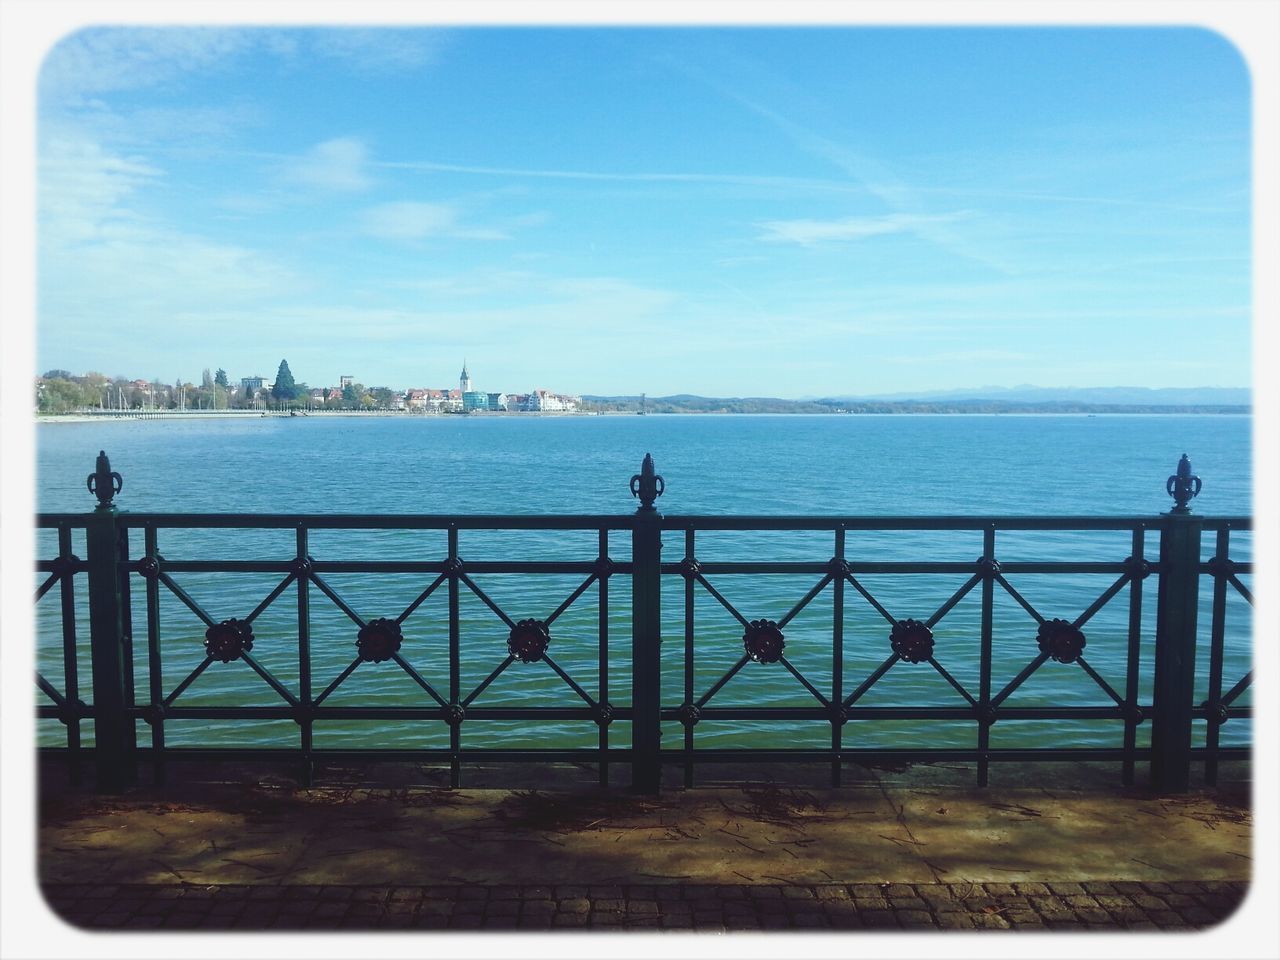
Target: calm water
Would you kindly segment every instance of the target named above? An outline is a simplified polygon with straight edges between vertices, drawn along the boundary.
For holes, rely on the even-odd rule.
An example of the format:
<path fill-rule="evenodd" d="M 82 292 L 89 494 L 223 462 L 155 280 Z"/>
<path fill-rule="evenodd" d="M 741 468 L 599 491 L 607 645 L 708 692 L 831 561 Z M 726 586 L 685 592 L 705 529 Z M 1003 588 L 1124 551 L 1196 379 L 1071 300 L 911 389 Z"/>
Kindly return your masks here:
<path fill-rule="evenodd" d="M 1250 513 L 1250 426 L 1247 417 L 1097 416 L 628 417 L 547 418 L 325 418 L 41 424 L 38 435 L 38 506 L 43 511 L 85 511 L 93 506 L 84 481 L 100 448 L 125 479 L 118 506 L 133 511 L 437 513 L 628 513 L 635 508 L 626 484 L 650 451 L 668 487 L 658 506 L 668 514 L 848 514 L 1155 515 L 1171 505 L 1163 485 L 1184 451 L 1205 483 L 1194 510 L 1209 517 Z M 160 552 L 169 559 L 289 558 L 292 532 L 161 531 Z M 1131 552 L 1126 533 L 1010 533 L 997 540 L 1000 559 L 1121 561 Z M 595 559 L 596 534 L 462 532 L 463 559 Z M 321 559 L 443 559 L 443 532 L 313 533 L 312 554 Z M 849 536 L 850 558 L 973 560 L 981 551 L 981 533 L 869 533 Z M 700 535 L 699 558 L 825 561 L 833 552 L 829 533 Z M 595 652 L 599 608 L 592 588 L 554 624 L 551 654 L 593 697 L 601 691 Z M 741 627 L 715 600 L 699 591 L 696 696 L 706 691 L 741 655 Z M 831 685 L 831 602 L 828 590 L 788 626 L 786 654 L 819 690 Z M 437 690 L 447 690 L 447 611 L 442 590 L 405 621 L 405 656 Z M 178 579 L 215 619 L 246 616 L 279 580 L 267 575 L 181 574 Z M 897 618 L 927 619 L 964 581 L 964 576 L 861 577 L 868 589 Z M 845 691 L 850 691 L 889 654 L 886 622 L 850 589 L 846 601 Z M 512 618 L 547 617 L 578 584 L 573 578 L 490 575 L 478 582 Z M 818 578 L 726 576 L 712 582 L 748 618 L 781 618 Z M 432 577 L 334 575 L 326 578 L 363 617 L 398 616 Z M 978 606 L 976 590 L 935 627 L 936 657 L 976 697 Z M 351 663 L 356 627 L 313 589 L 312 642 L 316 693 Z M 487 608 L 463 593 L 464 694 L 503 660 L 507 629 Z M 254 653 L 286 686 L 297 684 L 295 607 L 292 589 L 256 621 Z M 476 705 L 581 704 L 545 664 L 515 664 L 487 689 Z M 1025 575 L 1013 584 L 1046 617 L 1074 618 L 1111 584 L 1111 575 L 1068 578 Z M 750 664 L 715 696 L 714 705 L 813 705 L 813 700 L 782 667 Z M 1128 599 L 1123 592 L 1086 625 L 1088 662 L 1122 693 Z M 901 663 L 859 703 L 865 705 L 959 704 L 958 695 L 928 666 Z M 317 726 L 317 745 L 444 746 L 444 725 L 371 723 Z M 168 596 L 162 603 L 165 694 L 203 659 L 203 625 Z M 422 703 L 427 697 L 392 663 L 361 665 L 328 704 Z M 1049 662 L 1008 704 L 1106 704 L 1106 695 L 1076 666 Z M 1006 595 L 997 594 L 995 690 L 1036 655 L 1035 623 Z M 216 664 L 178 702 L 272 704 L 279 699 L 244 663 Z M 463 744 L 593 745 L 593 724 L 553 724 L 534 729 L 515 724 L 468 722 Z M 1033 742 L 1119 745 L 1118 723 L 1008 723 L 993 729 L 994 746 Z M 823 745 L 829 728 L 703 722 L 696 732 L 707 745 Z M 974 728 L 966 724 L 919 726 L 866 721 L 846 727 L 846 742 L 970 745 Z M 670 577 L 664 593 L 664 703 L 678 706 L 682 691 L 683 585 Z M 628 703 L 629 590 L 619 577 L 611 583 L 609 700 Z M 171 745 L 214 735 L 229 743 L 296 743 L 295 726 L 265 722 L 227 728 L 201 721 L 166 725 Z M 1248 607 L 1236 597 L 1229 608 L 1228 685 L 1249 669 L 1250 623 Z M 41 671 L 62 688 L 56 590 L 40 604 Z M 1223 728 L 1226 743 L 1247 740 L 1247 723 L 1237 720 Z M 609 549 L 615 559 L 629 558 L 629 540 L 615 533 Z M 679 560 L 683 538 L 669 532 L 664 559 Z M 1154 625 L 1154 581 L 1148 581 L 1147 645 Z M 1248 559 L 1249 536 L 1236 534 L 1232 555 Z M 42 721 L 44 742 L 58 742 L 61 727 Z M 145 621 L 140 587 L 135 594 L 138 639 Z M 146 666 L 138 659 L 139 700 L 146 700 Z M 1200 601 L 1206 648 L 1209 594 Z M 625 725 L 618 725 L 613 742 L 626 744 Z M 666 742 L 680 741 L 675 723 Z"/>

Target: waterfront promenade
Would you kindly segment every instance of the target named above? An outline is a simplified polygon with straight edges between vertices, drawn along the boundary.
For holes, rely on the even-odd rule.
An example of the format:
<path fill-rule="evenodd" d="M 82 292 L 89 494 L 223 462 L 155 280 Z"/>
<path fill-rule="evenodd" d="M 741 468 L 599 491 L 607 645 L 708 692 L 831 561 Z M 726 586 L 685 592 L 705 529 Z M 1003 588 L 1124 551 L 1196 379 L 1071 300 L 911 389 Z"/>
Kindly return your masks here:
<path fill-rule="evenodd" d="M 1208 929 L 1232 914 L 1248 891 L 1252 862 L 1250 792 L 1242 764 L 1227 764 L 1219 787 L 1166 796 L 1119 784 L 1115 764 L 1003 764 L 986 790 L 973 786 L 971 771 L 944 765 L 857 771 L 839 790 L 804 782 L 804 770 L 787 771 L 786 782 L 716 782 L 690 790 L 667 788 L 657 797 L 589 786 L 586 773 L 568 767 L 536 789 L 505 787 L 451 790 L 382 770 L 378 787 L 335 769 L 312 790 L 278 775 L 207 773 L 169 788 L 145 787 L 125 796 L 107 797 L 65 788 L 56 769 L 47 774 L 39 830 L 40 876 L 47 900 L 62 917 L 87 929 L 275 930 L 280 929 L 756 931 L 1068 930 L 1139 931 Z M 511 772 L 495 770 L 487 782 L 497 784 Z"/>

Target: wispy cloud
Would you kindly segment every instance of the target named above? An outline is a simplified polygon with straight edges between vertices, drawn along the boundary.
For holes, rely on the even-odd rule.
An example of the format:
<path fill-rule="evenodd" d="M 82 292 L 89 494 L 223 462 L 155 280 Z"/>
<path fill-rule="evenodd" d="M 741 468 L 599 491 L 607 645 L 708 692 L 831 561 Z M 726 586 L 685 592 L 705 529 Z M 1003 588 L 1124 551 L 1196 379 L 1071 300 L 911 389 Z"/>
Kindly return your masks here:
<path fill-rule="evenodd" d="M 879 235 L 907 233 L 923 233 L 928 226 L 961 219 L 965 213 L 930 215 L 894 213 L 869 217 L 849 217 L 831 220 L 802 219 L 767 221 L 760 224 L 762 231 L 758 238 L 763 241 L 793 243 L 808 246 L 822 243 L 856 241 Z"/>
<path fill-rule="evenodd" d="M 507 236 L 502 230 L 466 225 L 460 222 L 461 212 L 458 206 L 450 203 L 401 201 L 382 204 L 365 210 L 360 218 L 361 228 L 367 235 L 386 240 L 407 241 L 423 240 L 439 236 L 467 239 L 503 239 Z"/>
<path fill-rule="evenodd" d="M 364 143 L 355 138 L 338 138 L 321 143 L 312 148 L 290 171 L 291 177 L 300 183 L 329 190 L 357 192 L 368 189 L 374 183 L 366 171 L 368 150 Z"/>
<path fill-rule="evenodd" d="M 439 31 L 420 29 L 413 30 L 351 27 L 310 31 L 305 34 L 313 51 L 322 56 L 343 61 L 360 72 L 376 73 L 416 69 L 434 63 L 445 44 L 445 34 Z"/>
<path fill-rule="evenodd" d="M 422 68 L 435 62 L 445 42 L 443 32 L 425 29 L 388 29 L 372 28 L 304 29 L 149 26 L 145 27 L 91 27 L 68 35 L 50 51 L 41 70 L 40 91 L 46 102 L 81 107 L 100 94 L 174 84 L 214 69 L 230 69 L 240 57 L 253 53 L 263 54 L 287 65 L 310 52 L 359 73 L 402 71 Z"/>
<path fill-rule="evenodd" d="M 254 32 L 236 29 L 175 27 L 87 28 L 71 34 L 54 47 L 46 57 L 40 76 L 40 94 L 47 101 L 81 105 L 88 97 L 122 90 L 143 89 L 171 82 L 225 62 L 255 44 Z"/>

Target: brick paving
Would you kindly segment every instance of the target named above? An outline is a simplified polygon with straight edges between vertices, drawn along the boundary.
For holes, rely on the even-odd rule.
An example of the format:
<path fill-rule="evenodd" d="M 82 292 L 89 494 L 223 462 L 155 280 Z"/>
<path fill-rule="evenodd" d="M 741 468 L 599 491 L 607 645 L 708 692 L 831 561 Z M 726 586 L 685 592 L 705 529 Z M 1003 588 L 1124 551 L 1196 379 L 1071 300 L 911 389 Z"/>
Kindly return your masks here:
<path fill-rule="evenodd" d="M 42 887 L 49 905 L 66 921 L 84 929 L 325 930 L 555 931 L 582 930 L 677 932 L 920 930 L 1153 931 L 1200 930 L 1226 919 L 1243 900 L 1249 885 L 1241 881 L 1101 882 L 1032 883 L 705 885 L 701 884 L 532 886 L 427 885 L 423 886 L 47 884 Z"/>

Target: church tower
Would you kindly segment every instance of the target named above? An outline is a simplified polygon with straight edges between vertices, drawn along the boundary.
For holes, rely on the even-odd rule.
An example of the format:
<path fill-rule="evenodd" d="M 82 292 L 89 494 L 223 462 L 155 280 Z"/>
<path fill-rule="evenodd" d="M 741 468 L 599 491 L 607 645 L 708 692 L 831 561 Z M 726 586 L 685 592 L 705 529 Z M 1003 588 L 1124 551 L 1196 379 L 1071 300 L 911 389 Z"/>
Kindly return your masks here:
<path fill-rule="evenodd" d="M 467 370 L 465 358 L 464 363 L 459 379 L 459 388 L 461 393 L 466 393 L 471 392 L 473 388 L 471 379 Z"/>

